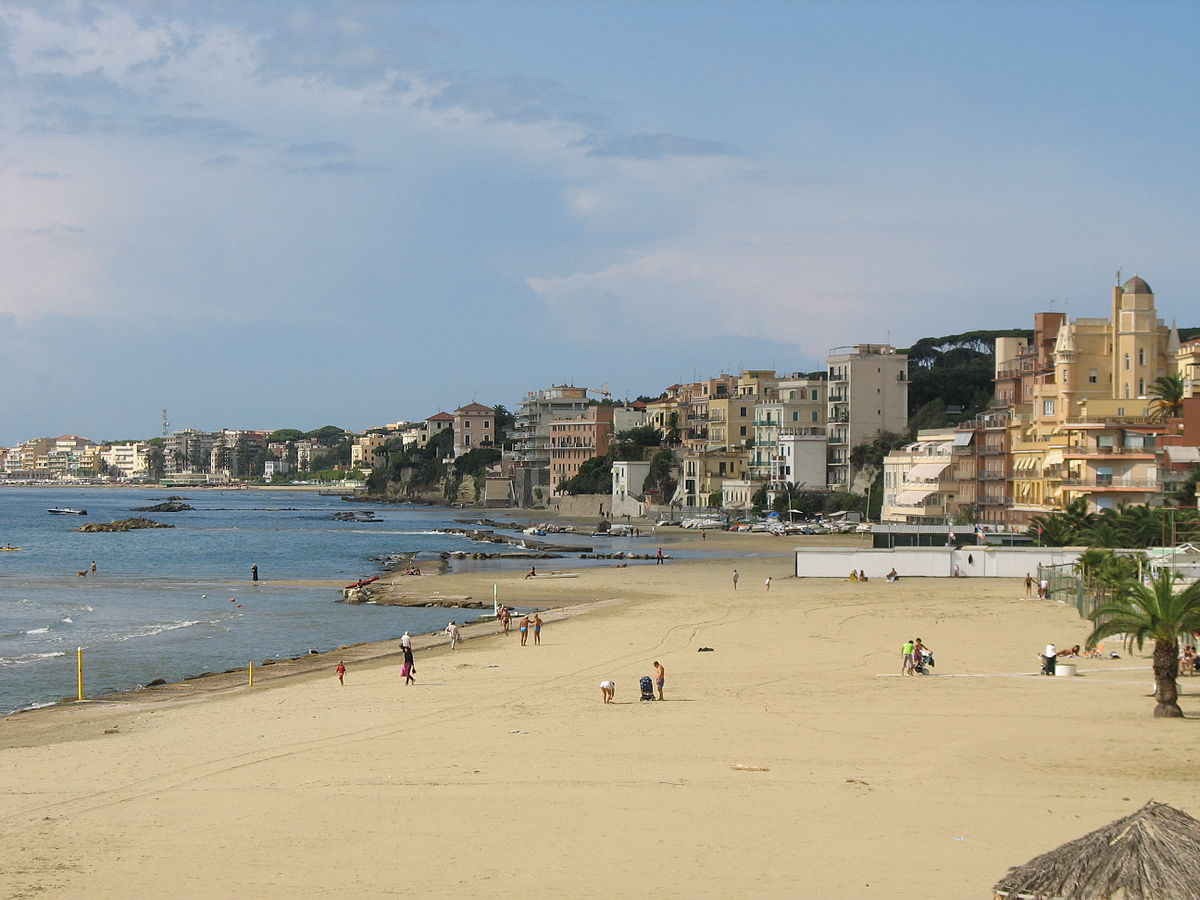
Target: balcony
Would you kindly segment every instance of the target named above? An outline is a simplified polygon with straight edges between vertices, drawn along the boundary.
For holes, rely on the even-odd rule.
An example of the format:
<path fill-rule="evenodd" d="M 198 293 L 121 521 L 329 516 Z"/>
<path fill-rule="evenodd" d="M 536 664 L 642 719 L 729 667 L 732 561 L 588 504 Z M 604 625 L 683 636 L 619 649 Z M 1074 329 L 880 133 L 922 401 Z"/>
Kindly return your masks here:
<path fill-rule="evenodd" d="M 1006 480 L 1007 476 L 1004 472 L 990 471 L 979 472 L 978 479 L 982 481 L 989 481 Z"/>
<path fill-rule="evenodd" d="M 1162 483 L 1155 479 L 1138 479 L 1098 475 L 1093 478 L 1062 478 L 1062 485 L 1065 490 L 1087 490 L 1096 491 L 1125 490 L 1157 492 L 1162 490 Z"/>
<path fill-rule="evenodd" d="M 978 448 L 978 453 L 985 456 L 998 455 L 1004 454 L 1006 452 L 1004 447 L 1000 446 L 993 446 L 985 445 Z"/>
<path fill-rule="evenodd" d="M 1148 458 L 1154 458 L 1156 454 L 1156 448 L 1150 447 L 1135 448 L 1127 447 L 1092 447 L 1080 445 L 1075 445 L 1064 450 L 1064 457 L 1099 457 L 1128 456 Z"/>
<path fill-rule="evenodd" d="M 981 506 L 1010 506 L 1014 503 L 1012 497 L 1001 495 L 989 495 L 982 495 L 976 503 Z"/>

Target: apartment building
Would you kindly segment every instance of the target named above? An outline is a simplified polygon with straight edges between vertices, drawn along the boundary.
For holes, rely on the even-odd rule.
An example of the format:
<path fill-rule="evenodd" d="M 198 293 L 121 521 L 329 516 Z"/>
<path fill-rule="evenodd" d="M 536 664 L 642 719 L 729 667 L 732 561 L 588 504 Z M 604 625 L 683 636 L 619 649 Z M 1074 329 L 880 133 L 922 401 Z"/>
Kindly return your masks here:
<path fill-rule="evenodd" d="M 193 429 L 182 429 L 167 437 L 164 443 L 164 452 L 165 474 L 171 476 L 187 473 L 207 473 L 211 458 L 211 453 L 219 438 L 217 433 L 201 431 Z"/>
<path fill-rule="evenodd" d="M 453 422 L 454 434 L 454 456 L 458 457 L 478 447 L 496 445 L 496 409 L 474 402 L 455 409 Z"/>
<path fill-rule="evenodd" d="M 893 451 L 884 459 L 883 487 L 884 494 L 881 511 L 881 522 L 909 524 L 940 524 L 948 522 L 957 510 L 958 489 L 953 453 L 957 432 L 952 429 L 919 430 L 915 442 Z"/>
<path fill-rule="evenodd" d="M 513 459 L 535 467 L 548 469 L 550 462 L 550 425 L 553 421 L 580 417 L 588 408 L 587 389 L 568 385 L 557 385 L 547 389 L 529 392 L 514 415 L 513 438 Z"/>
<path fill-rule="evenodd" d="M 798 465 L 784 466 L 785 452 L 780 444 L 781 438 L 799 436 L 813 437 L 818 435 L 824 438 L 827 409 L 827 382 L 824 377 L 810 378 L 797 373 L 779 378 L 774 394 L 758 402 L 755 407 L 753 431 L 753 444 L 749 464 L 751 479 L 764 482 L 796 481 L 788 475 L 799 471 Z M 820 476 L 810 480 L 810 473 L 806 473 L 804 483 L 823 488 L 826 483 L 826 452 L 822 443 L 821 451 Z M 791 468 L 792 472 L 783 471 L 784 467 Z"/>
<path fill-rule="evenodd" d="M 889 344 L 858 344 L 833 349 L 827 359 L 827 421 L 828 451 L 827 482 L 831 490 L 845 491 L 854 489 L 854 473 L 850 460 L 850 452 L 853 447 L 873 439 L 884 432 L 903 432 L 908 426 L 908 358 Z"/>
<path fill-rule="evenodd" d="M 147 475 L 148 457 L 151 445 L 144 442 L 125 442 L 105 445 L 100 448 L 100 458 L 106 465 L 110 473 L 122 478 L 141 478 Z"/>

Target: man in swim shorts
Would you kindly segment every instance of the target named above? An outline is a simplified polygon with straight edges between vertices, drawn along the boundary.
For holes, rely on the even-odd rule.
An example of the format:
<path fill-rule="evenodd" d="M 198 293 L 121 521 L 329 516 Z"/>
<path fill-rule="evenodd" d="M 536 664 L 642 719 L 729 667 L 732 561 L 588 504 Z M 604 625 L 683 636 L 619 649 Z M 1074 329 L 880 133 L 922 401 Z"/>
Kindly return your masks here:
<path fill-rule="evenodd" d="M 658 697 L 660 701 L 664 699 L 663 694 L 663 690 L 665 682 L 665 669 L 658 661 L 654 661 L 653 665 L 655 673 L 655 684 L 657 689 Z"/>
<path fill-rule="evenodd" d="M 526 646 L 528 637 L 528 633 L 530 625 L 530 620 L 527 614 L 518 622 L 518 628 L 520 636 L 520 646 Z"/>
<path fill-rule="evenodd" d="M 539 613 L 536 613 L 532 621 L 532 627 L 535 645 L 540 645 L 540 633 L 543 623 Z"/>
<path fill-rule="evenodd" d="M 612 702 L 615 691 L 615 683 L 610 680 L 607 680 L 600 682 L 600 688 L 602 692 L 602 697 L 605 704 Z"/>

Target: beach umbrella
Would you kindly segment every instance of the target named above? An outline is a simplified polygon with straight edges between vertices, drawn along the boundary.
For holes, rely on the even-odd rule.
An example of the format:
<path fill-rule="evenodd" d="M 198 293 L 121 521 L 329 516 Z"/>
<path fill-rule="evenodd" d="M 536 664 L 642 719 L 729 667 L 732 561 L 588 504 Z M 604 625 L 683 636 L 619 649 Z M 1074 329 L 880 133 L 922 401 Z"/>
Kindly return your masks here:
<path fill-rule="evenodd" d="M 1191 900 L 1197 896 L 1200 879 L 1200 821 L 1166 804 L 1151 801 L 1137 811 L 1014 868 L 994 886 L 996 900 Z"/>

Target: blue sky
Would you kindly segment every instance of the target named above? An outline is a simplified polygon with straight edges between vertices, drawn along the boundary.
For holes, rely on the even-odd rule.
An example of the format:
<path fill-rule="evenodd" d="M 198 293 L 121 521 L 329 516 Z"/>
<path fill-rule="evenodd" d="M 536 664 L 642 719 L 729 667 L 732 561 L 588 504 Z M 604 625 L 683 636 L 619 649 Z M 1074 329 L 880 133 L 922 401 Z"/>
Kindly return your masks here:
<path fill-rule="evenodd" d="M 1103 316 L 1116 270 L 1149 280 L 1164 318 L 1200 326 L 1197 180 L 1200 8 L 1196 3 L 416 2 L 3 2 L 0 23 L 0 444 L 72 431 L 98 440 L 154 436 L 165 407 L 175 428 L 369 427 L 478 401 L 514 407 L 526 392 L 559 383 L 609 387 L 618 397 L 657 393 L 667 384 L 744 368 L 819 369 L 830 346 L 1027 325 L 1037 309 Z"/>

